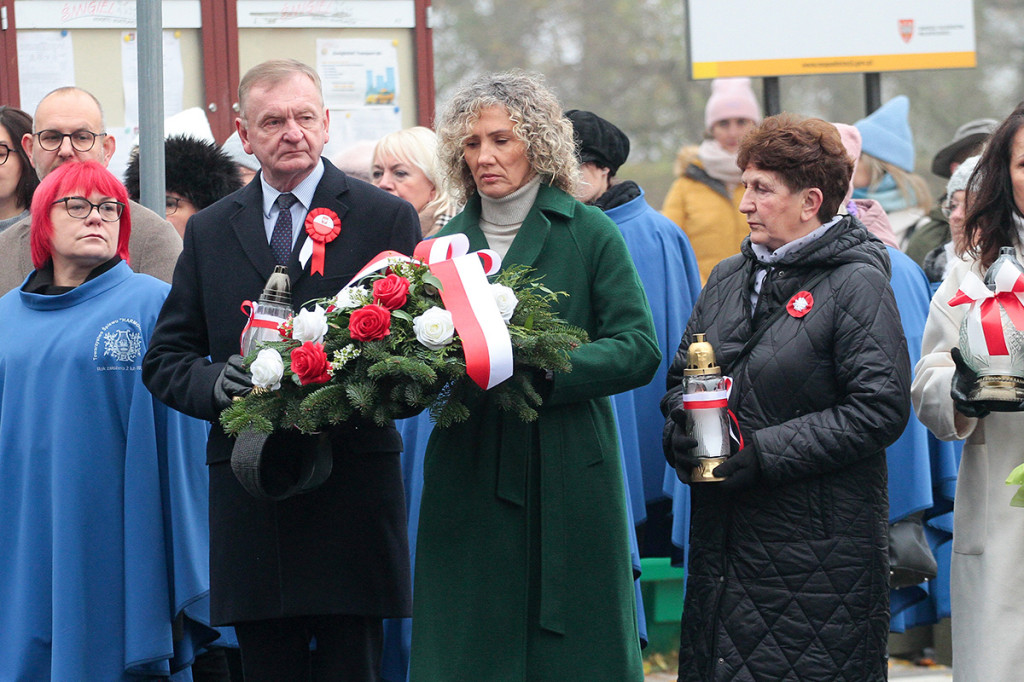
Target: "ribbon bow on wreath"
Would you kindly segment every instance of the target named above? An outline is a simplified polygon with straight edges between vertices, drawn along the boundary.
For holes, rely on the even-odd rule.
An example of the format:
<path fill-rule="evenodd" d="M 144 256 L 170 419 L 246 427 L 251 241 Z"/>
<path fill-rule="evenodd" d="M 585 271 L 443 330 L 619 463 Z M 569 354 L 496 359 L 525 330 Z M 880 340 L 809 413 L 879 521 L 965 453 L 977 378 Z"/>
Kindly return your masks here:
<path fill-rule="evenodd" d="M 469 253 L 469 238 L 462 233 L 419 242 L 412 259 L 398 252 L 386 251 L 375 257 L 354 276 L 347 286 L 351 285 L 367 275 L 387 267 L 393 262 L 420 262 L 428 264 L 431 272 L 441 283 L 439 291 L 446 310 L 451 313 L 454 326 L 463 344 L 467 374 L 480 388 L 487 390 L 511 377 L 513 373 L 513 356 L 511 339 L 506 325 L 490 292 L 487 277 L 500 269 L 501 257 L 494 251 L 487 249 Z"/>
<path fill-rule="evenodd" d="M 1024 330 L 1024 275 L 1015 269 L 1001 268 L 995 275 L 995 291 L 990 290 L 981 278 L 972 271 L 967 273 L 954 296 L 949 300 L 948 305 L 955 306 L 980 302 L 980 314 L 978 318 L 969 320 L 968 325 L 976 324 L 980 320 L 981 331 L 987 348 L 987 356 L 1007 356 L 1009 352 L 1003 330 L 1000 308 L 1006 311 L 1007 316 L 1018 330 Z M 968 337 L 978 338 L 972 334 Z M 981 349 L 971 349 L 976 352 Z"/>

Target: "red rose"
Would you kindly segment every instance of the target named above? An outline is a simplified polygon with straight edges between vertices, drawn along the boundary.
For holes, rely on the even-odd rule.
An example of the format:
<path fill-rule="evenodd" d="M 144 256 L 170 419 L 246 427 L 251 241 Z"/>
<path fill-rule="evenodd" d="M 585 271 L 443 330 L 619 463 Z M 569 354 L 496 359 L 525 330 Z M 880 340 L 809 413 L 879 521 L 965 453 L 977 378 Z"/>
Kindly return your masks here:
<path fill-rule="evenodd" d="M 410 284 L 406 278 L 389 273 L 385 278 L 374 281 L 372 288 L 374 300 L 389 310 L 395 310 L 401 308 L 406 302 Z"/>
<path fill-rule="evenodd" d="M 390 334 L 391 312 L 386 308 L 377 304 L 370 304 L 351 312 L 349 324 L 349 330 L 351 338 L 356 341 L 366 341 L 379 340 Z"/>
<path fill-rule="evenodd" d="M 329 362 L 321 344 L 308 341 L 291 351 L 291 370 L 299 379 L 301 384 L 320 384 L 330 382 L 330 375 L 328 374 Z"/>

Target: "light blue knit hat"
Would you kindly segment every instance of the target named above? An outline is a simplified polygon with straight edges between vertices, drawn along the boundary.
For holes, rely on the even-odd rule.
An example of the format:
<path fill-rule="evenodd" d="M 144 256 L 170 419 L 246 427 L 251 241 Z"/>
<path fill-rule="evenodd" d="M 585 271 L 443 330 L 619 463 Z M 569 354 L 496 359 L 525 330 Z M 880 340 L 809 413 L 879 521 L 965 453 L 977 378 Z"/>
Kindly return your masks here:
<path fill-rule="evenodd" d="M 913 137 L 908 121 L 909 107 L 909 98 L 900 94 L 890 100 L 868 116 L 854 123 L 862 138 L 862 152 L 898 167 L 908 172 L 914 172 L 915 156 Z"/>

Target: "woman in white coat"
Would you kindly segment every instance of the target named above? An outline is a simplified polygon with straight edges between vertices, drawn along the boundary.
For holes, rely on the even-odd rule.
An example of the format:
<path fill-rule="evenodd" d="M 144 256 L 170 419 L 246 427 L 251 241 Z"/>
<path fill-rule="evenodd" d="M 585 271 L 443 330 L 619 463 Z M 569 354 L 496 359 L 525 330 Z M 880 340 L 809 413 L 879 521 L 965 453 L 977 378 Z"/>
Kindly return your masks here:
<path fill-rule="evenodd" d="M 947 305 L 970 269 L 983 278 L 1003 246 L 1014 246 L 1018 260 L 1024 260 L 1024 102 L 997 128 L 968 183 L 969 191 L 965 259 L 956 261 L 932 300 L 912 389 L 913 403 L 921 421 L 941 440 L 966 439 L 956 487 L 951 577 L 953 664 L 956 679 L 965 682 L 1020 679 L 1020 654 L 1024 646 L 1024 509 L 1009 506 L 1016 488 L 1005 484 L 1006 476 L 1024 460 L 1024 412 L 989 412 L 977 403 L 966 402 L 960 388 L 963 374 L 950 351 L 959 345 L 959 329 L 968 307 Z"/>

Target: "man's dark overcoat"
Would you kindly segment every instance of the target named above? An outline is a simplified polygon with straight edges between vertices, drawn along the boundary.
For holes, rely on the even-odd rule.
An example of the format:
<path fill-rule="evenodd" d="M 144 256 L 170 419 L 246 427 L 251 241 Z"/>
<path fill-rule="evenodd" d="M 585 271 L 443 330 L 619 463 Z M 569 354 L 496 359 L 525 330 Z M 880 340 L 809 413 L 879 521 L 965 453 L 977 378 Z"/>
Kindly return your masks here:
<path fill-rule="evenodd" d="M 187 225 L 182 254 L 144 362 L 145 384 L 165 403 L 187 414 L 213 422 L 206 451 L 210 472 L 211 562 L 212 617 L 215 624 L 314 614 L 349 614 L 390 617 L 411 615 L 410 575 L 404 499 L 399 459 L 402 440 L 393 426 L 382 428 L 354 420 L 331 430 L 334 466 L 328 481 L 315 491 L 275 503 L 260 501 L 248 495 L 234 477 L 229 463 L 233 441 L 221 429 L 213 399 L 214 385 L 227 357 L 238 352 L 246 316 L 241 310 L 242 301 L 257 299 L 275 265 L 264 228 L 261 183 L 257 180 L 193 216 Z M 370 258 L 389 248 L 410 255 L 419 237 L 419 221 L 411 205 L 366 183 L 350 178 L 324 160 L 325 170 L 310 207 L 335 210 L 341 222 L 340 235 L 326 246 L 324 275 L 310 275 L 309 263 L 301 271 L 297 256 L 307 235 L 301 230 L 289 263 L 295 309 L 313 299 L 335 295 Z"/>

